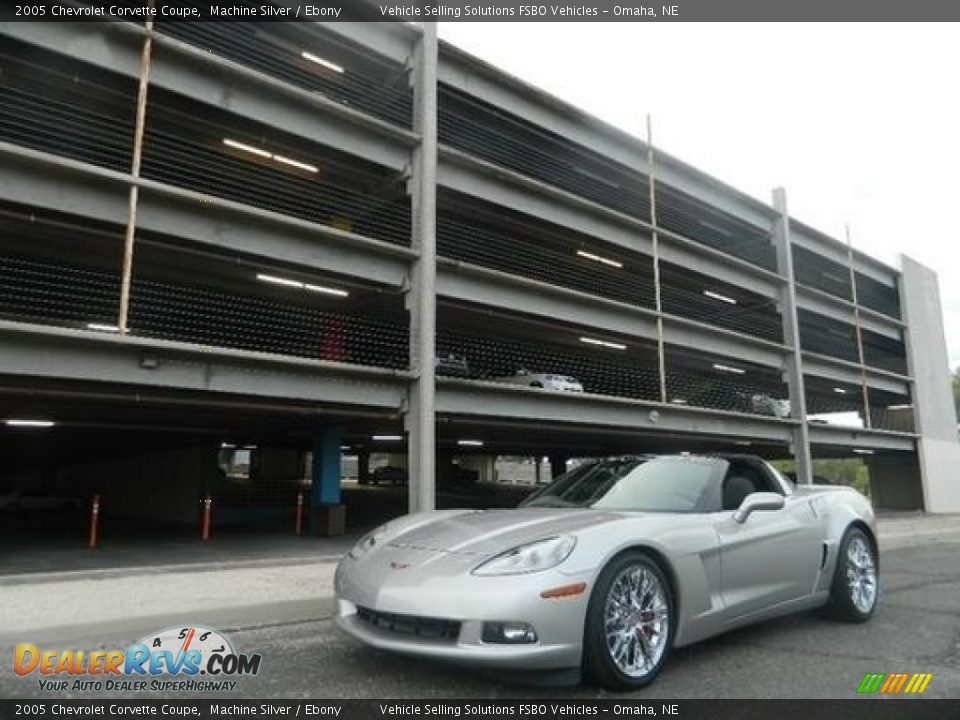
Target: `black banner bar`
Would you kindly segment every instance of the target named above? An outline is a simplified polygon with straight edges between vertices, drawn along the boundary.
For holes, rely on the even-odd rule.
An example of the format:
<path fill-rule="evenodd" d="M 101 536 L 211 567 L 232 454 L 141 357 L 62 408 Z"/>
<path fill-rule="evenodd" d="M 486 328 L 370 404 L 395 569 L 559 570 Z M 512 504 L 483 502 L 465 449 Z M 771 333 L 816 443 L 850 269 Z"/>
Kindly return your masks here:
<path fill-rule="evenodd" d="M 0 4 L 0 21 L 63 22 L 129 21 L 142 22 L 149 18 L 159 21 L 220 22 L 250 21 L 265 22 L 384 22 L 469 22 L 473 21 L 556 22 L 761 21 L 941 21 L 960 20 L 960 4 L 938 0 L 760 0 L 590 0 L 540 4 L 517 0 L 284 0 L 236 0 L 225 2 L 206 2 L 202 0 L 70 0 L 17 0 Z"/>
<path fill-rule="evenodd" d="M 185 701 L 149 699 L 141 700 L 0 700 L 0 720 L 47 718 L 137 718 L 152 717 L 175 718 L 249 718 L 323 720 L 327 718 L 350 720 L 421 718 L 515 718 L 519 720 L 563 720 L 591 718 L 658 718 L 684 720 L 809 720 L 814 717 L 835 720 L 956 720 L 960 715 L 960 700 L 891 699 L 813 700 L 716 700 L 677 701 L 643 698 L 639 692 L 635 698 L 576 701 L 560 700 L 527 702 L 514 700 L 280 700 L 273 699 L 253 700 L 210 699 Z"/>

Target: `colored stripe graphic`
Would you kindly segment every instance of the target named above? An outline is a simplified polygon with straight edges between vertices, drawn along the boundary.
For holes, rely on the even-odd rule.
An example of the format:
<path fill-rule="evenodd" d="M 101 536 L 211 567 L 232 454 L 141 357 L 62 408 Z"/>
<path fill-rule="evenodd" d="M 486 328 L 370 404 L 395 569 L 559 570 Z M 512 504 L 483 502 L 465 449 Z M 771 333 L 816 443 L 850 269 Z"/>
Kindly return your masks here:
<path fill-rule="evenodd" d="M 885 674 L 879 673 L 867 673 L 864 677 L 857 689 L 857 693 L 876 693 L 885 677 Z"/>
<path fill-rule="evenodd" d="M 870 694 L 878 692 L 882 694 L 922 694 L 932 679 L 932 674 L 928 673 L 866 673 L 856 690 L 857 693 Z"/>

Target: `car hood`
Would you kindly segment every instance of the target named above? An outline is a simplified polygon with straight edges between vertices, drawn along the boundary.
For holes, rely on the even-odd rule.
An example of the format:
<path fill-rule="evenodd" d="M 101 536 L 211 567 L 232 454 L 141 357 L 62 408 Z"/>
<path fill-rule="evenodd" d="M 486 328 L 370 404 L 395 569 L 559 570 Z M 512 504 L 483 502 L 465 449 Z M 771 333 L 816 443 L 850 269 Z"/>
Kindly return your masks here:
<path fill-rule="evenodd" d="M 575 533 L 585 527 L 591 527 L 618 519 L 620 515 L 611 512 L 587 509 L 522 508 L 502 510 L 471 511 L 455 514 L 444 514 L 406 528 L 401 528 L 386 538 L 387 547 L 466 555 L 487 555 L 504 551 L 521 544 L 558 535 Z"/>

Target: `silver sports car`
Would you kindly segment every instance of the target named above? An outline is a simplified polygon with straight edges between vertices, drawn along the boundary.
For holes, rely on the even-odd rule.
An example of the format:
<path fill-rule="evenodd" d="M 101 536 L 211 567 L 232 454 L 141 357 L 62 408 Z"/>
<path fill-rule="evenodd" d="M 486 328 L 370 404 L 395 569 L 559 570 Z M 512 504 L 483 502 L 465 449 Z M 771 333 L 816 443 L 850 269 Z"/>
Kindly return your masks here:
<path fill-rule="evenodd" d="M 339 627 L 370 646 L 421 657 L 522 670 L 580 669 L 585 680 L 613 689 L 635 689 L 655 679 L 673 647 L 683 646 L 752 622 L 824 605 L 838 618 L 856 623 L 868 620 L 878 600 L 878 559 L 874 515 L 868 501 L 854 490 L 836 486 L 795 486 L 763 460 L 747 455 L 618 457 L 579 466 L 528 498 L 517 510 L 446 510 L 403 516 L 365 535 L 341 562 L 335 577 Z"/>

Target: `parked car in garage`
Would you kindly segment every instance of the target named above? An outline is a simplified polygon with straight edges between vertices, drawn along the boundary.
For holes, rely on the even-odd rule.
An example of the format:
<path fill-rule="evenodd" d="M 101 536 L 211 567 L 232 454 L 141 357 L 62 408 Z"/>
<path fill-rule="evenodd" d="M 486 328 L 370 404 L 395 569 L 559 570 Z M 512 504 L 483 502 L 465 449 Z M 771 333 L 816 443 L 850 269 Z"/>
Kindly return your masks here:
<path fill-rule="evenodd" d="M 760 414 L 781 418 L 789 418 L 791 413 L 791 404 L 789 399 L 781 399 L 772 397 L 766 394 L 753 394 L 750 399 L 753 412 Z"/>
<path fill-rule="evenodd" d="M 0 489 L 0 512 L 43 511 L 72 510 L 79 509 L 82 504 L 80 498 L 39 490 L 6 487 Z"/>
<path fill-rule="evenodd" d="M 452 352 L 437 352 L 435 359 L 435 369 L 437 374 L 455 377 L 470 377 L 471 371 L 469 363 L 466 357 L 460 354 Z"/>
<path fill-rule="evenodd" d="M 549 373 L 534 373 L 522 368 L 511 375 L 495 377 L 491 379 L 501 383 L 568 392 L 583 392 L 584 388 L 580 381 L 572 376 Z"/>
<path fill-rule="evenodd" d="M 371 480 L 374 485 L 383 484 L 390 484 L 394 485 L 405 484 L 408 482 L 408 473 L 405 468 L 394 466 L 382 466 L 373 470 L 371 474 Z"/>
<path fill-rule="evenodd" d="M 794 485 L 760 457 L 735 454 L 602 460 L 586 471 L 580 466 L 523 502 L 516 510 L 453 509 L 411 514 L 391 521 L 364 535 L 341 562 L 335 576 L 339 628 L 371 647 L 442 661 L 513 670 L 577 672 L 589 683 L 616 690 L 642 689 L 656 678 L 674 647 L 683 647 L 744 625 L 824 605 L 838 620 L 866 623 L 874 613 L 879 597 L 879 560 L 874 512 L 868 500 L 849 487 Z"/>

